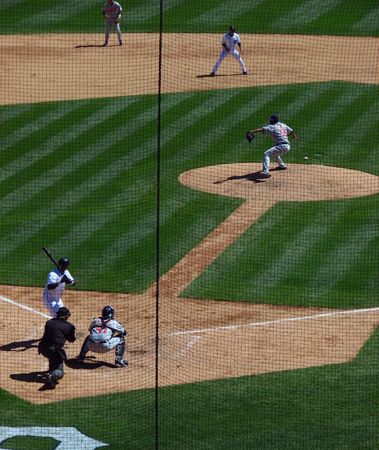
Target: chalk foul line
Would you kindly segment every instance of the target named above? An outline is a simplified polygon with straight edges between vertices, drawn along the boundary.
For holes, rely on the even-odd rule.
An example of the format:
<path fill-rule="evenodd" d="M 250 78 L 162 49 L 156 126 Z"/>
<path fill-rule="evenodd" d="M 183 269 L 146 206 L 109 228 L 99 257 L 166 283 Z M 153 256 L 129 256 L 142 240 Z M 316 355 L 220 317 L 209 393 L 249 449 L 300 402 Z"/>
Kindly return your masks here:
<path fill-rule="evenodd" d="M 48 315 L 32 308 L 14 301 L 4 296 L 0 295 L 0 300 L 4 302 L 9 303 L 20 308 L 28 311 L 41 316 L 45 318 L 49 319 L 52 317 Z"/>
<path fill-rule="evenodd" d="M 347 315 L 352 315 L 356 314 L 374 312 L 379 311 L 379 307 L 374 307 L 376 308 L 371 308 L 350 310 L 338 311 L 325 313 L 321 313 L 312 315 L 296 317 L 291 317 L 275 320 L 259 322 L 255 322 L 244 324 L 239 324 L 229 325 L 218 327 L 194 330 L 178 331 L 170 334 L 170 336 L 176 336 L 196 334 L 201 334 L 215 332 L 220 332 L 240 329 L 249 328 L 261 327 L 273 325 L 279 325 L 283 323 L 290 322 L 296 322 L 301 321 L 321 319 L 327 317 L 333 317 Z"/>

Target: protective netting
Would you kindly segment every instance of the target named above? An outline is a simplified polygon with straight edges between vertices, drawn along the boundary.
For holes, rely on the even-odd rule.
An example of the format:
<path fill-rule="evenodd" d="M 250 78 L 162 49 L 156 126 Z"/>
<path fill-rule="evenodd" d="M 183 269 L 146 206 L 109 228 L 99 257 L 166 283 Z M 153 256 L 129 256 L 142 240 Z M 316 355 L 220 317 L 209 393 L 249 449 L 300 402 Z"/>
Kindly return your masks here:
<path fill-rule="evenodd" d="M 378 209 L 379 76 L 378 55 L 379 8 L 376 1 L 324 0 L 144 0 L 114 1 L 16 0 L 0 3 L 0 206 L 0 303 L 1 315 L 0 374 L 3 411 L 0 427 L 0 448 L 125 449 L 374 449 L 379 445 L 378 386 Z M 245 137 L 247 130 L 254 132 L 250 144 Z"/>

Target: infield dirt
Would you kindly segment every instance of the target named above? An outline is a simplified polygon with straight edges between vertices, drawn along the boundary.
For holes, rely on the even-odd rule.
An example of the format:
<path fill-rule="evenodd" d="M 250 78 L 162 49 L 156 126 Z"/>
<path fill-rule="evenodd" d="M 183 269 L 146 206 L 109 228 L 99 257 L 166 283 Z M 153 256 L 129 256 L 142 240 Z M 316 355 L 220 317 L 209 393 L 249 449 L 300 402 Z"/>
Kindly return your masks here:
<path fill-rule="evenodd" d="M 218 194 L 235 196 L 247 199 L 235 212 L 192 250 L 160 280 L 159 377 L 161 386 L 345 362 L 354 357 L 379 321 L 379 310 L 350 314 L 322 309 L 284 307 L 181 298 L 180 293 L 231 243 L 276 202 L 278 192 L 290 192 L 294 201 L 309 200 L 308 195 L 315 192 L 315 183 L 323 188 L 317 195 L 343 199 L 345 169 L 332 168 L 316 170 L 314 165 L 291 165 L 287 171 L 274 173 L 271 179 L 259 182 L 254 175 L 261 167 L 256 164 L 214 166 L 200 169 L 196 177 L 181 174 L 180 182 L 188 187 Z M 86 292 L 67 290 L 64 297 L 80 336 L 77 343 L 66 346 L 70 359 L 78 353 L 90 320 L 106 304 L 114 305 L 119 319 L 129 330 L 128 349 L 129 369 L 112 368 L 113 354 L 98 356 L 81 364 L 69 359 L 65 377 L 54 391 L 38 391 L 42 385 L 41 370 L 46 370 L 46 359 L 37 356 L 36 340 L 41 337 L 46 319 L 42 304 L 42 288 L 1 286 L 0 314 L 17 318 L 19 325 L 10 337 L 7 323 L 1 325 L 0 378 L 1 387 L 32 403 L 45 403 L 78 397 L 112 393 L 155 386 L 156 285 L 139 295 Z M 0 76 L 2 87 L 0 104 L 7 104 L 157 93 L 158 36 L 153 34 L 129 34 L 124 47 L 101 48 L 102 35 L 63 35 L 0 36 L 0 51 L 3 67 Z M 237 62 L 226 60 L 215 78 L 207 77 L 219 53 L 219 35 L 197 35 L 172 34 L 164 36 L 163 92 L 176 92 L 313 81 L 341 80 L 365 83 L 378 83 L 377 68 L 366 64 L 376 58 L 378 38 L 249 35 L 243 36 L 244 56 L 250 74 L 246 77 L 240 76 Z M 348 175 L 353 175 L 349 197 L 378 193 L 377 177 L 352 170 Z M 302 173 L 302 184 L 298 183 L 295 175 L 299 169 Z"/>

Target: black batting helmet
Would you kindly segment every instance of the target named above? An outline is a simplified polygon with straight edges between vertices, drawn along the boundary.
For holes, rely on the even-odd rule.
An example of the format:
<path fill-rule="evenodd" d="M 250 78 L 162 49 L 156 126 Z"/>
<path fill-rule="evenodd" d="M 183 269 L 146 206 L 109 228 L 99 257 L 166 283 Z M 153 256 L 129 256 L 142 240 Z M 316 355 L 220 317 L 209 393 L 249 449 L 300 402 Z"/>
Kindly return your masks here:
<path fill-rule="evenodd" d="M 65 267 L 67 268 L 69 266 L 70 262 L 68 258 L 67 257 L 63 257 L 59 259 L 58 264 L 61 267 Z"/>
<path fill-rule="evenodd" d="M 105 319 L 111 319 L 115 316 L 114 315 L 115 312 L 113 307 L 109 305 L 108 305 L 104 307 L 102 311 L 102 318 Z"/>

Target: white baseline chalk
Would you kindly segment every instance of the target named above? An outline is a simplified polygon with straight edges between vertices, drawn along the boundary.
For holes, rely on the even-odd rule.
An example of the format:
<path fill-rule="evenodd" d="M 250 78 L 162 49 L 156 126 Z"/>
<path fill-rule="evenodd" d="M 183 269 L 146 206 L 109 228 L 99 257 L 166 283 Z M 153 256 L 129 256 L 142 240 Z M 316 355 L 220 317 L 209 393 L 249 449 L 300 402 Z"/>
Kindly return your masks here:
<path fill-rule="evenodd" d="M 45 318 L 49 319 L 52 317 L 48 315 L 34 309 L 22 304 L 16 302 L 4 296 L 0 295 L 0 299 L 1 301 L 9 303 L 20 308 L 28 311 L 41 316 Z"/>
<path fill-rule="evenodd" d="M 239 329 L 248 328 L 259 327 L 271 325 L 278 325 L 287 322 L 293 322 L 311 320 L 320 319 L 320 318 L 337 316 L 358 314 L 379 311 L 379 307 L 372 308 L 351 310 L 338 311 L 334 312 L 322 313 L 307 316 L 293 317 L 269 321 L 248 323 L 246 324 L 237 324 L 205 329 L 191 330 L 183 331 L 179 331 L 169 334 L 175 336 L 191 334 L 200 334 L 212 332 L 219 332 Z"/>

